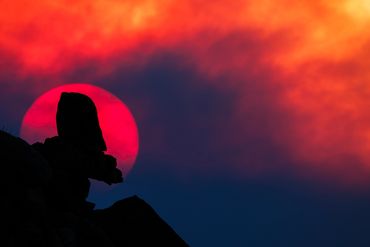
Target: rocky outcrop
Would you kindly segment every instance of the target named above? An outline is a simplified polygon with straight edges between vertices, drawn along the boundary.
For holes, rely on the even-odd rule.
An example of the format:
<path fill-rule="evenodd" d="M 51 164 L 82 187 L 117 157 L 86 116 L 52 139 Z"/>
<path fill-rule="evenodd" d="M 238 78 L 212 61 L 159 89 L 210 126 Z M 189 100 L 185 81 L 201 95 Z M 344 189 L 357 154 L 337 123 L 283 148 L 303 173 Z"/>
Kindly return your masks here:
<path fill-rule="evenodd" d="M 63 212 L 54 210 L 48 206 L 46 189 L 52 176 L 51 171 L 46 160 L 26 142 L 0 130 L 0 167 L 1 171 L 0 188 L 1 197 L 0 210 L 0 246 L 26 246 L 49 247 L 102 246 L 106 247 L 131 246 L 188 246 L 164 220 L 144 201 L 136 196 L 124 199 L 115 203 L 107 209 L 95 210 L 85 215 L 79 215 L 67 211 Z"/>

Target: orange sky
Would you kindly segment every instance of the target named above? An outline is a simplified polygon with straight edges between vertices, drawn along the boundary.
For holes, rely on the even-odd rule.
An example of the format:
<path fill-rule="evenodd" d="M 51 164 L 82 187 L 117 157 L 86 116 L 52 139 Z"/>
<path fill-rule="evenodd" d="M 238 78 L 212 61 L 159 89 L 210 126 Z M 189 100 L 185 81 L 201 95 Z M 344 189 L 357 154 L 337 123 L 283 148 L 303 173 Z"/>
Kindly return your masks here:
<path fill-rule="evenodd" d="M 235 1 L 217 0 L 213 1 L 195 0 L 188 1 L 150 0 L 120 1 L 116 0 L 74 1 L 28 1 L 24 0 L 12 1 L 1 0 L 0 5 L 0 50 L 17 59 L 20 66 L 18 73 L 23 76 L 36 73 L 52 74 L 56 78 L 67 71 L 72 70 L 76 63 L 90 59 L 98 59 L 102 64 L 100 73 L 108 73 L 116 68 L 115 53 L 125 54 L 137 49 L 145 54 L 157 49 L 181 47 L 189 62 L 195 63 L 200 71 L 211 78 L 227 73 L 239 78 L 249 78 L 250 73 L 260 73 L 266 69 L 273 71 L 274 82 L 279 88 L 280 107 L 290 114 L 289 126 L 275 133 L 276 142 L 289 152 L 293 158 L 303 163 L 315 164 L 323 170 L 337 171 L 339 166 L 350 167 L 350 164 L 342 164 L 342 159 L 349 163 L 354 160 L 361 165 L 359 169 L 367 179 L 370 175 L 370 32 L 370 0 L 345 0 L 329 1 L 315 0 L 293 1 L 283 0 Z M 231 87 L 248 90 L 242 82 L 228 81 L 219 85 L 210 85 L 221 89 Z M 236 111 L 242 119 L 249 102 L 241 97 L 240 108 Z M 253 36 L 254 43 L 245 44 L 243 37 Z M 222 49 L 216 49 L 219 43 L 223 44 Z"/>

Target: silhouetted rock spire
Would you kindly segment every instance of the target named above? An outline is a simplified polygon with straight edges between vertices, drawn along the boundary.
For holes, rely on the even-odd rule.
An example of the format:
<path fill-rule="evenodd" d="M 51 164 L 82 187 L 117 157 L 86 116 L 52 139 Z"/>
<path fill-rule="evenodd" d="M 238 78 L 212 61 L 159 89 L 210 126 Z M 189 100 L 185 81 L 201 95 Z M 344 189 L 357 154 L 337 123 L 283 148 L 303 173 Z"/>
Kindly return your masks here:
<path fill-rule="evenodd" d="M 122 182 L 122 173 L 117 167 L 116 159 L 113 156 L 105 154 L 106 146 L 99 123 L 96 107 L 93 102 L 88 96 L 78 93 L 69 93 L 63 92 L 58 103 L 56 118 L 58 132 L 58 136 L 46 139 L 44 143 L 36 143 L 32 146 L 37 150 L 45 157 L 53 171 L 53 176 L 48 188 L 50 206 L 58 210 L 72 212 L 80 214 L 93 209 L 93 204 L 85 201 L 89 193 L 90 183 L 89 178 L 100 180 L 109 184 Z"/>
<path fill-rule="evenodd" d="M 67 141 L 82 145 L 82 146 L 89 147 L 97 151 L 106 151 L 107 148 L 105 143 L 99 123 L 96 106 L 88 96 L 78 93 L 72 93 L 63 92 L 58 103 L 58 108 L 56 117 L 58 136 Z"/>

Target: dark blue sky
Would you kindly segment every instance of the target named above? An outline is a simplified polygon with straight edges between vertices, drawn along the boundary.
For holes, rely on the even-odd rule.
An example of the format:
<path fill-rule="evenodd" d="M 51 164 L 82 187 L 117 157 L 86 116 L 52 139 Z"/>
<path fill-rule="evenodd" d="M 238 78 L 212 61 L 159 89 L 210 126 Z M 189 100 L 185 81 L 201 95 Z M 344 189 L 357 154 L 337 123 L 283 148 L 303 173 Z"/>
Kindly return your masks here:
<path fill-rule="evenodd" d="M 121 197 L 136 194 L 143 198 L 152 205 L 163 218 L 192 246 L 344 246 L 369 246 L 370 238 L 368 234 L 370 215 L 369 209 L 370 205 L 369 190 L 358 193 L 336 191 L 324 185 L 313 186 L 286 175 L 278 174 L 264 178 L 244 180 L 238 180 L 226 175 L 210 173 L 204 176 L 197 174 L 190 178 L 184 179 L 168 171 L 163 163 L 157 164 L 153 161 L 139 160 L 136 167 L 127 179 L 126 184 L 115 187 L 111 192 L 102 194 L 98 192 L 92 194 L 91 199 L 98 201 L 98 205 L 102 207 Z M 174 165 L 168 164 L 169 168 Z"/>

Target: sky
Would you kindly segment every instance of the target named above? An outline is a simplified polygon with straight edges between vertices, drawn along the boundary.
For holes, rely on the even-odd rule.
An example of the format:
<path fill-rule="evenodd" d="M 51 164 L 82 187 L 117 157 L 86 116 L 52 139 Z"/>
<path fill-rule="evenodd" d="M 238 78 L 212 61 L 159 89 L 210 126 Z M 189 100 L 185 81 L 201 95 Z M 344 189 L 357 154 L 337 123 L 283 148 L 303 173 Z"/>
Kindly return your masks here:
<path fill-rule="evenodd" d="M 364 0 L 240 1 L 170 0 L 118 0 L 10 1 L 0 0 L 0 128 L 19 136 L 23 116 L 34 101 L 44 93 L 58 86 L 73 83 L 89 83 L 111 92 L 128 106 L 138 125 L 140 148 L 136 163 L 123 184 L 101 190 L 94 188 L 89 198 L 100 207 L 106 207 L 118 199 L 136 194 L 145 200 L 192 246 L 369 246 L 370 194 L 370 50 L 370 1 Z"/>

